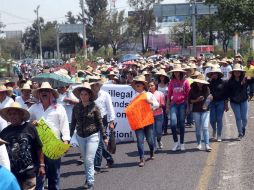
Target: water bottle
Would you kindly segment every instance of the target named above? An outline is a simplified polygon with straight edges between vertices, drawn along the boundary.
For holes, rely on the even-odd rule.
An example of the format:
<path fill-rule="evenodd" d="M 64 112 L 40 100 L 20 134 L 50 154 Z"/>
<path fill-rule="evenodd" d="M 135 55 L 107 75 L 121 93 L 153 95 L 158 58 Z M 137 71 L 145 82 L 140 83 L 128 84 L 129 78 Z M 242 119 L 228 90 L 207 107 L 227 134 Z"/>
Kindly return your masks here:
<path fill-rule="evenodd" d="M 205 110 L 207 110 L 209 105 L 211 101 L 211 95 L 209 95 L 206 99 L 204 103 L 202 108 Z"/>

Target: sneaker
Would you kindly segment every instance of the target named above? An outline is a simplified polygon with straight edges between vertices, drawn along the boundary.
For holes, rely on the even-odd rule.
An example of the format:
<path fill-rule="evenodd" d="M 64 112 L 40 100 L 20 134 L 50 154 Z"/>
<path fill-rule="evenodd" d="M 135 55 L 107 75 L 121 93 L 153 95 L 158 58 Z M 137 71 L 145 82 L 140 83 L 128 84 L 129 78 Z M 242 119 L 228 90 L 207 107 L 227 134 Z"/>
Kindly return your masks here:
<path fill-rule="evenodd" d="M 208 145 L 205 145 L 206 150 L 207 152 L 211 152 L 212 148 Z"/>
<path fill-rule="evenodd" d="M 114 161 L 110 161 L 109 163 L 108 161 L 105 167 L 106 169 L 111 168 L 113 167 Z"/>
<path fill-rule="evenodd" d="M 197 148 L 198 150 L 202 150 L 202 145 L 200 144 L 198 144 Z"/>
<path fill-rule="evenodd" d="M 217 142 L 222 142 L 222 138 L 219 136 L 218 135 Z"/>
<path fill-rule="evenodd" d="M 150 160 L 154 160 L 155 159 L 154 152 L 150 153 Z"/>
<path fill-rule="evenodd" d="M 173 146 L 172 151 L 174 151 L 179 150 L 180 146 L 179 148 L 180 144 L 177 142 L 175 142 Z"/>
<path fill-rule="evenodd" d="M 140 167 L 144 167 L 145 163 L 143 159 L 141 159 L 138 165 Z"/>
<path fill-rule="evenodd" d="M 84 188 L 85 189 L 93 190 L 94 189 L 94 185 L 85 185 Z"/>
<path fill-rule="evenodd" d="M 163 144 L 160 140 L 158 143 L 158 145 L 159 149 L 163 149 Z"/>
<path fill-rule="evenodd" d="M 243 138 L 245 136 L 246 128 L 243 128 L 242 131 L 243 134 L 242 135 Z"/>
<path fill-rule="evenodd" d="M 183 151 L 185 151 L 185 147 L 184 144 L 181 144 L 180 146 L 180 150 Z"/>
<path fill-rule="evenodd" d="M 243 136 L 242 134 L 239 134 L 237 140 L 240 141 L 242 140 Z"/>

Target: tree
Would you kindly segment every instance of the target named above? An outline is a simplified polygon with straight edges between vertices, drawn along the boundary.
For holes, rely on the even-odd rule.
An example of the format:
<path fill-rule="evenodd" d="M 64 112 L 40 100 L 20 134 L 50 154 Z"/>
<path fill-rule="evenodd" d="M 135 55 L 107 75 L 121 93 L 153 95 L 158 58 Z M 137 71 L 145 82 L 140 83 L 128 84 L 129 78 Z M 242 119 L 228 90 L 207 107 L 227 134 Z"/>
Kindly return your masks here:
<path fill-rule="evenodd" d="M 134 10 L 134 16 L 133 14 L 132 19 L 128 20 L 131 22 L 131 25 L 136 25 L 138 30 L 139 36 L 141 40 L 142 44 L 142 50 L 143 52 L 147 51 L 148 47 L 148 44 L 150 35 L 150 31 L 155 30 L 156 28 L 155 21 L 155 17 L 153 13 L 153 4 L 161 2 L 161 0 L 128 0 L 130 7 L 132 7 Z M 144 41 L 144 40 L 144 36 L 146 36 L 146 45 Z"/>

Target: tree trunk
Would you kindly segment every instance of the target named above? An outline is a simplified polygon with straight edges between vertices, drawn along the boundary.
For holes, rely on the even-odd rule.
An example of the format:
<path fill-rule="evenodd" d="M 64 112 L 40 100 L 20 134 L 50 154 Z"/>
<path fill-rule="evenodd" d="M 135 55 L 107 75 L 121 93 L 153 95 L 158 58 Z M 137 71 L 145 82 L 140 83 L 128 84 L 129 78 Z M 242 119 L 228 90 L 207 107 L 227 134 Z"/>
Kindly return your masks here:
<path fill-rule="evenodd" d="M 148 32 L 146 42 L 145 50 L 147 51 L 149 43 L 149 41 L 150 35 L 148 30 Z"/>

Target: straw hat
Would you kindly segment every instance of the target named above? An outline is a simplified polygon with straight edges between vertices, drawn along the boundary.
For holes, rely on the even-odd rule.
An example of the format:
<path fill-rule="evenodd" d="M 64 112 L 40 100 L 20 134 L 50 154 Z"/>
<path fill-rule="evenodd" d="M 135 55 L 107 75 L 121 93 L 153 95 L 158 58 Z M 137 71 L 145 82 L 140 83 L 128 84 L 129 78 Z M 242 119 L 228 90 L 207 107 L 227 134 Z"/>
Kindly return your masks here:
<path fill-rule="evenodd" d="M 194 71 L 194 73 L 190 76 L 192 77 L 196 77 L 200 75 L 201 73 L 198 71 Z"/>
<path fill-rule="evenodd" d="M 135 77 L 134 77 L 133 81 L 134 83 L 138 82 L 142 82 L 145 86 L 149 83 L 146 81 L 146 79 L 144 75 L 139 75 Z"/>
<path fill-rule="evenodd" d="M 209 78 L 211 78 L 211 75 L 214 73 L 218 73 L 219 77 L 221 78 L 225 75 L 220 71 L 222 70 L 218 67 L 212 67 L 212 69 L 205 75 Z"/>
<path fill-rule="evenodd" d="M 196 62 L 197 61 L 195 57 L 190 57 L 188 60 L 188 62 L 192 62 L 195 61 Z"/>
<path fill-rule="evenodd" d="M 176 64 L 180 64 L 183 63 L 179 60 L 174 60 L 173 63 Z"/>
<path fill-rule="evenodd" d="M 88 90 L 92 95 L 92 91 L 91 86 L 88 82 L 84 82 L 84 83 L 76 88 L 72 91 L 74 95 L 78 98 L 80 98 L 80 92 L 83 90 Z"/>
<path fill-rule="evenodd" d="M 196 79 L 193 79 L 193 82 L 205 84 L 209 84 L 210 83 L 205 80 L 205 76 L 203 74 L 199 74 L 201 75 L 198 75 Z"/>
<path fill-rule="evenodd" d="M 116 75 L 114 71 L 110 71 L 110 73 L 106 76 L 110 77 L 108 76 L 114 76 L 115 78 Z"/>
<path fill-rule="evenodd" d="M 169 71 L 170 72 L 185 72 L 183 73 L 187 72 L 183 70 L 180 64 L 175 64 L 173 70 Z"/>
<path fill-rule="evenodd" d="M 6 80 L 5 79 L 4 84 L 5 86 L 9 84 L 15 85 L 15 82 L 14 81 Z"/>
<path fill-rule="evenodd" d="M 102 83 L 101 78 L 100 76 L 91 76 L 90 75 L 89 80 L 90 85 L 93 85 L 98 83 Z"/>
<path fill-rule="evenodd" d="M 237 58 L 242 58 L 242 55 L 239 53 L 238 52 L 235 56 L 235 58 L 239 57 Z"/>
<path fill-rule="evenodd" d="M 7 144 L 7 142 L 0 138 L 0 146 L 4 144 Z"/>
<path fill-rule="evenodd" d="M 18 116 L 23 116 L 23 121 L 25 121 L 29 120 L 30 116 L 30 114 L 27 110 L 23 109 L 19 103 L 15 102 L 11 103 L 9 107 L 4 108 L 1 110 L 0 111 L 0 115 L 4 120 L 9 121 L 9 116 L 8 118 L 9 114 L 9 110 L 13 109 L 17 110 L 22 114 L 18 114 Z"/>
<path fill-rule="evenodd" d="M 27 83 L 25 83 L 21 89 L 21 91 L 24 90 L 30 90 L 31 91 L 30 85 Z"/>
<path fill-rule="evenodd" d="M 40 91 L 45 89 L 46 90 L 50 90 L 55 98 L 56 100 L 59 96 L 59 95 L 57 91 L 53 89 L 49 83 L 47 82 L 42 82 L 41 87 L 32 91 L 33 98 L 34 97 L 38 99 L 39 99 L 39 93 Z"/>
<path fill-rule="evenodd" d="M 162 75 L 160 76 L 164 76 L 168 78 L 169 78 L 169 77 L 165 71 L 164 69 L 160 69 L 157 73 L 154 74 L 159 76 Z"/>
<path fill-rule="evenodd" d="M 232 74 L 232 72 L 237 71 L 241 72 L 245 72 L 240 64 L 234 64 L 233 69 L 234 70 L 230 71 L 230 74 Z"/>
<path fill-rule="evenodd" d="M 9 87 L 8 89 L 5 85 L 0 85 L 0 92 L 6 92 L 8 96 L 11 96 L 12 95 L 12 91 Z"/>
<path fill-rule="evenodd" d="M 217 62 L 224 64 L 229 64 L 228 61 L 228 59 L 227 58 L 223 58 L 223 59 Z"/>

